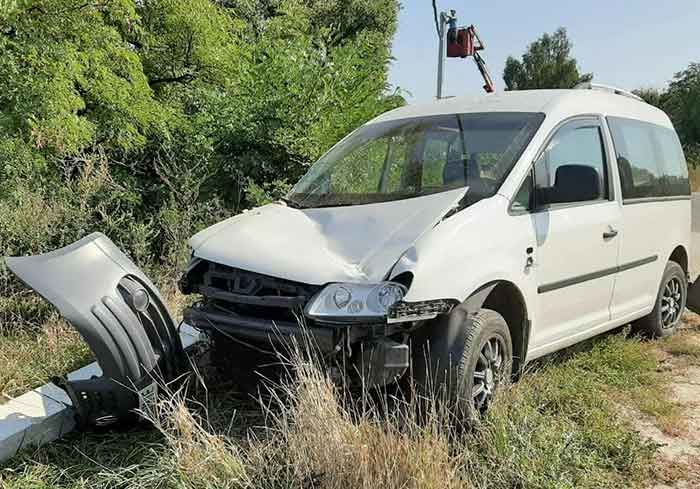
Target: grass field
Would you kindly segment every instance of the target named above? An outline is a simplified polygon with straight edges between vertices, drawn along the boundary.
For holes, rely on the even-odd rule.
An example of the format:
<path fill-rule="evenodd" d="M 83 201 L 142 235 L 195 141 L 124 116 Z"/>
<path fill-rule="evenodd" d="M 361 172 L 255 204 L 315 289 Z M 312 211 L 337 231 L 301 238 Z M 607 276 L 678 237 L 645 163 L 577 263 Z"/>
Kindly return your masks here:
<path fill-rule="evenodd" d="M 150 414 L 157 429 L 142 429 L 126 433 L 77 434 L 33 452 L 24 452 L 0 469 L 0 485 L 4 488 L 103 488 L 126 487 L 151 488 L 285 488 L 289 487 L 350 488 L 370 487 L 399 488 L 612 488 L 645 487 L 700 475 L 692 460 L 663 458 L 658 445 L 640 432 L 640 418 L 671 439 L 683 440 L 691 432 L 683 411 L 688 408 L 676 399 L 672 390 L 674 375 L 700 364 L 700 328 L 697 316 L 690 316 L 681 334 L 668 340 L 644 342 L 620 332 L 590 341 L 533 365 L 523 379 L 507 388 L 485 418 L 461 430 L 448 413 L 438 408 L 419 418 L 413 406 L 395 402 L 389 394 L 347 398 L 330 382 L 316 364 L 300 354 L 292 361 L 297 380 L 269 386 L 259 399 L 237 394 L 229 386 L 216 390 L 195 389 L 189 401 L 177 392 Z"/>
<path fill-rule="evenodd" d="M 39 298 L 25 294 L 19 294 L 11 297 L 0 297 L 0 404 L 9 399 L 22 394 L 32 388 L 46 383 L 50 377 L 67 373 L 89 363 L 92 358 L 92 354 L 77 332 Z"/>

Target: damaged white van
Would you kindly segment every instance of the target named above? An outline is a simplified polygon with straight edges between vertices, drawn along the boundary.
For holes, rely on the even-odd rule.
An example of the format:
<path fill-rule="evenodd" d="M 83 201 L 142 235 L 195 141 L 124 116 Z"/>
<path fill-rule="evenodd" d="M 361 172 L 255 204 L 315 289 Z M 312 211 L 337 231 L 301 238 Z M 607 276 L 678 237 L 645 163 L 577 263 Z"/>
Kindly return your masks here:
<path fill-rule="evenodd" d="M 192 259 L 180 282 L 181 291 L 201 297 L 185 314 L 185 322 L 206 332 L 213 341 L 213 358 L 226 371 L 271 349 L 270 344 L 298 334 L 303 322 L 322 352 L 372 384 L 384 384 L 406 375 L 409 368 L 419 385 L 429 377 L 454 382 L 478 410 L 486 407 L 502 377 L 519 372 L 526 362 L 629 322 L 651 336 L 668 336 L 677 328 L 688 297 L 691 208 L 687 169 L 680 143 L 666 114 L 622 90 L 590 86 L 586 89 L 509 92 L 468 99 L 458 98 L 393 110 L 360 127 L 325 154 L 281 201 L 245 212 L 203 231 L 191 238 Z M 152 284 L 105 236 L 95 235 L 46 256 L 7 259 L 9 268 L 62 311 L 95 351 L 105 377 L 79 383 L 64 383 L 85 422 L 102 425 L 124 416 L 139 403 L 129 384 L 139 390 L 151 384 L 154 369 L 167 380 L 177 375 L 186 365 L 174 324 Z"/>

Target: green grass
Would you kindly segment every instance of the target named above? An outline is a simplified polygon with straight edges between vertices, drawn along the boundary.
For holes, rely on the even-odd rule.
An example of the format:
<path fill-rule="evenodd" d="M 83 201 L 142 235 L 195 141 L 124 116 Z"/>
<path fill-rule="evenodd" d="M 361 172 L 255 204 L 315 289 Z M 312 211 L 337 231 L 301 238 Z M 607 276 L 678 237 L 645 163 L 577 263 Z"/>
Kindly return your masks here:
<path fill-rule="evenodd" d="M 158 430 L 102 435 L 76 435 L 37 451 L 22 453 L 0 470 L 0 480 L 5 488 L 212 487 L 310 487 L 333 488 L 375 487 L 555 488 L 622 488 L 642 486 L 649 477 L 656 447 L 640 438 L 628 422 L 619 416 L 621 402 L 656 414 L 664 409 L 648 407 L 648 394 L 657 392 L 656 401 L 666 403 L 663 373 L 658 372 L 655 345 L 616 335 L 593 341 L 557 357 L 538 362 L 522 380 L 507 388 L 485 418 L 466 430 L 455 430 L 441 410 L 419 420 L 411 409 L 400 409 L 387 415 L 375 404 L 361 408 L 341 402 L 337 391 L 314 365 L 298 361 L 298 382 L 276 387 L 264 407 L 210 392 L 208 415 L 175 395 L 153 415 Z M 253 424 L 261 426 L 253 437 L 246 429 Z"/>
<path fill-rule="evenodd" d="M 0 403 L 22 394 L 28 390 L 46 383 L 53 376 L 65 374 L 89 363 L 93 357 L 91 352 L 74 329 L 55 316 L 45 322 L 41 327 L 18 323 L 13 323 L 0 329 Z"/>
<path fill-rule="evenodd" d="M 660 381 L 655 374 L 656 363 L 649 346 L 619 335 L 596 341 L 589 345 L 590 350 L 577 353 L 559 362 L 549 363 L 528 375 L 511 388 L 488 415 L 482 428 L 484 439 L 470 454 L 475 473 L 487 474 L 483 479 L 498 480 L 492 487 L 624 487 L 643 481 L 654 448 L 642 440 L 618 414 L 617 400 L 635 400 L 640 389 L 659 387 Z"/>

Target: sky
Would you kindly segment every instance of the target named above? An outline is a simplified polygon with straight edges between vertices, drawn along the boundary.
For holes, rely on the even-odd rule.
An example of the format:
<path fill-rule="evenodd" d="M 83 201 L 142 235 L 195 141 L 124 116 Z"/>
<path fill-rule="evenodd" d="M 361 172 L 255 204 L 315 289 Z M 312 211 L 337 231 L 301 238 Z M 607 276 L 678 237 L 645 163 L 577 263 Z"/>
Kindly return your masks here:
<path fill-rule="evenodd" d="M 546 32 L 552 32 L 561 26 L 566 27 L 574 46 L 572 51 L 582 73 L 593 72 L 595 82 L 629 89 L 665 86 L 675 73 L 685 68 L 692 61 L 700 62 L 700 0 L 588 0 L 582 3 L 563 0 L 503 0 L 497 1 L 437 0 L 438 10 L 456 9 L 460 26 L 474 24 L 487 47 L 483 54 L 499 91 L 503 86 L 502 74 L 506 58 L 510 55 L 520 58 L 528 45 Z M 431 0 L 402 0 L 398 30 L 393 42 L 393 60 L 390 72 L 390 84 L 405 90 L 408 103 L 427 102 L 435 98 L 438 40 L 435 30 Z M 456 96 L 481 93 L 483 82 L 472 59 L 453 58 L 446 61 L 443 95 Z"/>

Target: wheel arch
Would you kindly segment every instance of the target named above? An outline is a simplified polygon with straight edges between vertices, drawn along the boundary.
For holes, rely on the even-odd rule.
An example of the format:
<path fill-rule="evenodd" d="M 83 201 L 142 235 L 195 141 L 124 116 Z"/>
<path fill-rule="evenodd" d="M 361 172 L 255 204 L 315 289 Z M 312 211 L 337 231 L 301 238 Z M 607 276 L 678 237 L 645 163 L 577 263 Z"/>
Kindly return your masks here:
<path fill-rule="evenodd" d="M 493 310 L 502 315 L 508 326 L 513 346 L 513 372 L 518 375 L 525 363 L 530 334 L 530 320 L 525 297 L 519 287 L 512 282 L 505 280 L 497 280 L 480 287 L 466 299 L 465 305 L 470 314 L 482 308 Z"/>
<path fill-rule="evenodd" d="M 679 264 L 685 273 L 688 274 L 689 272 L 689 259 L 687 251 L 683 245 L 678 245 L 672 252 L 670 256 L 668 261 L 673 261 Z"/>

